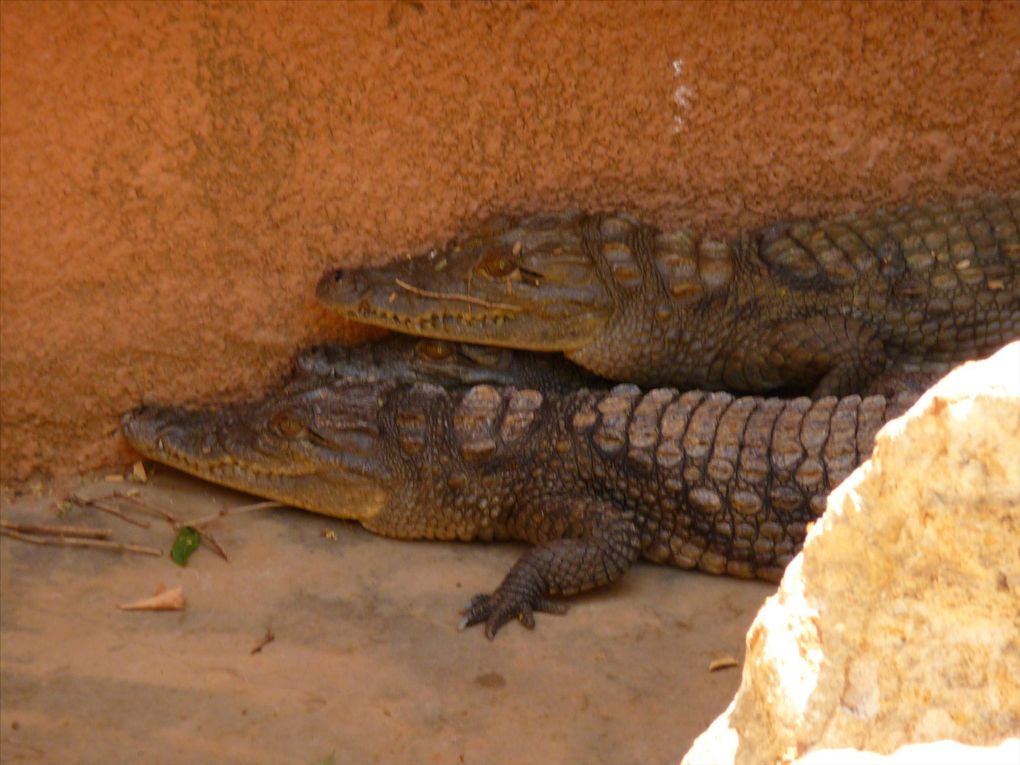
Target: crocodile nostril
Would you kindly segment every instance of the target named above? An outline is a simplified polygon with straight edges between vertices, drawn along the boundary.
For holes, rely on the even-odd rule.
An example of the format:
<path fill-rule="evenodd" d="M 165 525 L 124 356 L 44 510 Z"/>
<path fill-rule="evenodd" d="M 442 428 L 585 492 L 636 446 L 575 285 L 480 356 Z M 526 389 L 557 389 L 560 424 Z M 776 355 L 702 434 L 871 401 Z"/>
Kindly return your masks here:
<path fill-rule="evenodd" d="M 317 296 L 327 304 L 336 303 L 346 303 L 360 298 L 367 288 L 366 281 L 358 269 L 344 268 L 339 268 L 326 272 L 321 278 L 317 288 Z"/>

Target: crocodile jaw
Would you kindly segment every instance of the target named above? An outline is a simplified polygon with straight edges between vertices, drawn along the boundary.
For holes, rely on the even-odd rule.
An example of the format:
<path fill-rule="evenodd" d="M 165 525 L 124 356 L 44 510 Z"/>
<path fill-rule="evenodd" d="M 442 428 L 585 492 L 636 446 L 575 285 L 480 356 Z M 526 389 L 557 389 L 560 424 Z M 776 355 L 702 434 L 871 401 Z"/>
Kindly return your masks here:
<path fill-rule="evenodd" d="M 349 454 L 338 451 L 328 462 L 300 458 L 297 450 L 274 443 L 249 422 L 237 425 L 236 407 L 201 410 L 187 410 L 175 407 L 143 407 L 124 415 L 121 428 L 130 445 L 144 456 L 206 480 L 329 516 L 366 522 L 380 513 L 391 500 L 383 473 L 371 460 L 355 453 Z"/>
<path fill-rule="evenodd" d="M 325 306 L 352 320 L 410 334 L 447 340 L 535 351 L 562 352 L 597 344 L 613 315 L 612 299 L 595 277 L 570 282 L 549 278 L 536 284 L 524 282 L 518 274 L 501 280 L 486 280 L 478 275 L 465 274 L 451 262 L 447 272 L 431 272 L 429 255 L 411 260 L 377 268 L 353 271 L 339 270 L 324 274 L 317 287 L 317 297 Z"/>

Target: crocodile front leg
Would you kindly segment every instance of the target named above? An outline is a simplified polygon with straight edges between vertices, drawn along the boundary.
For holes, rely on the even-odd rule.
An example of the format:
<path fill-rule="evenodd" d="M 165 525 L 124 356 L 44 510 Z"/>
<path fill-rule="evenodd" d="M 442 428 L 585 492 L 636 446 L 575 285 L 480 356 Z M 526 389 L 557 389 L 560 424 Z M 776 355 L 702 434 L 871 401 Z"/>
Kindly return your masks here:
<path fill-rule="evenodd" d="M 830 395 L 845 396 L 865 388 L 868 382 L 883 372 L 888 360 L 881 341 L 872 328 L 857 320 L 836 314 L 815 316 L 779 322 L 757 338 L 748 338 L 725 358 L 722 378 L 728 388 L 735 390 L 778 390 L 785 389 L 809 393 L 816 400 Z"/>
<path fill-rule="evenodd" d="M 575 594 L 608 584 L 622 577 L 641 554 L 641 538 L 633 518 L 604 500 L 581 497 L 571 497 L 515 513 L 508 526 L 511 536 L 538 544 L 520 558 L 494 592 L 475 596 L 463 613 L 461 628 L 485 622 L 485 634 L 491 641 L 502 626 L 515 617 L 528 629 L 534 628 L 533 612 L 564 613 L 567 607 L 548 598 Z"/>

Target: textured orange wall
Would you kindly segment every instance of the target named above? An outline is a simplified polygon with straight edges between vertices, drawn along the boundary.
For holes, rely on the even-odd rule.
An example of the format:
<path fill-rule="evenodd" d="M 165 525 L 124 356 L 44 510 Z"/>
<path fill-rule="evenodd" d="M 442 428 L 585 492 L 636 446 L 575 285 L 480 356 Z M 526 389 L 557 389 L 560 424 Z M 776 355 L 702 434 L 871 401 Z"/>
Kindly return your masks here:
<path fill-rule="evenodd" d="M 269 383 L 301 342 L 357 334 L 316 307 L 312 287 L 329 264 L 377 263 L 442 240 L 489 212 L 562 206 L 625 207 L 665 226 L 686 222 L 721 233 L 783 216 L 1020 187 L 1020 4 L 786 4 L 438 4 L 426 3 L 201 5 L 4 3 L 2 9 L 0 320 L 0 477 L 23 478 L 35 471 L 64 473 L 127 458 L 116 431 L 119 414 L 146 397 L 175 400 L 232 397 Z"/>

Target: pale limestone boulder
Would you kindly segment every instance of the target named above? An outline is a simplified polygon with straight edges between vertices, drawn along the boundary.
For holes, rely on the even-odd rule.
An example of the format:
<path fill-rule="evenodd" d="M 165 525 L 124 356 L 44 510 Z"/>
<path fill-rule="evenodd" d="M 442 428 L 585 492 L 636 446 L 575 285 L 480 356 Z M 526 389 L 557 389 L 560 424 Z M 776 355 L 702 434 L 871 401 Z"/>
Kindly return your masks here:
<path fill-rule="evenodd" d="M 1011 738 L 996 746 L 983 747 L 966 745 L 953 741 L 939 741 L 928 743 L 906 745 L 887 755 L 853 749 L 822 749 L 814 750 L 796 761 L 794 765 L 1013 765 L 1020 763 L 1020 738 Z"/>
<path fill-rule="evenodd" d="M 813 750 L 850 748 L 887 755 L 908 744 L 949 739 L 972 745 L 996 745 L 1020 731 L 1020 343 L 1013 343 L 988 360 L 963 365 L 937 384 L 905 416 L 887 424 L 878 435 L 874 455 L 830 495 L 826 513 L 810 532 L 802 553 L 790 564 L 777 593 L 766 602 L 749 631 L 741 686 L 729 708 L 699 737 L 682 761 L 686 765 L 721 763 L 791 763 Z"/>

